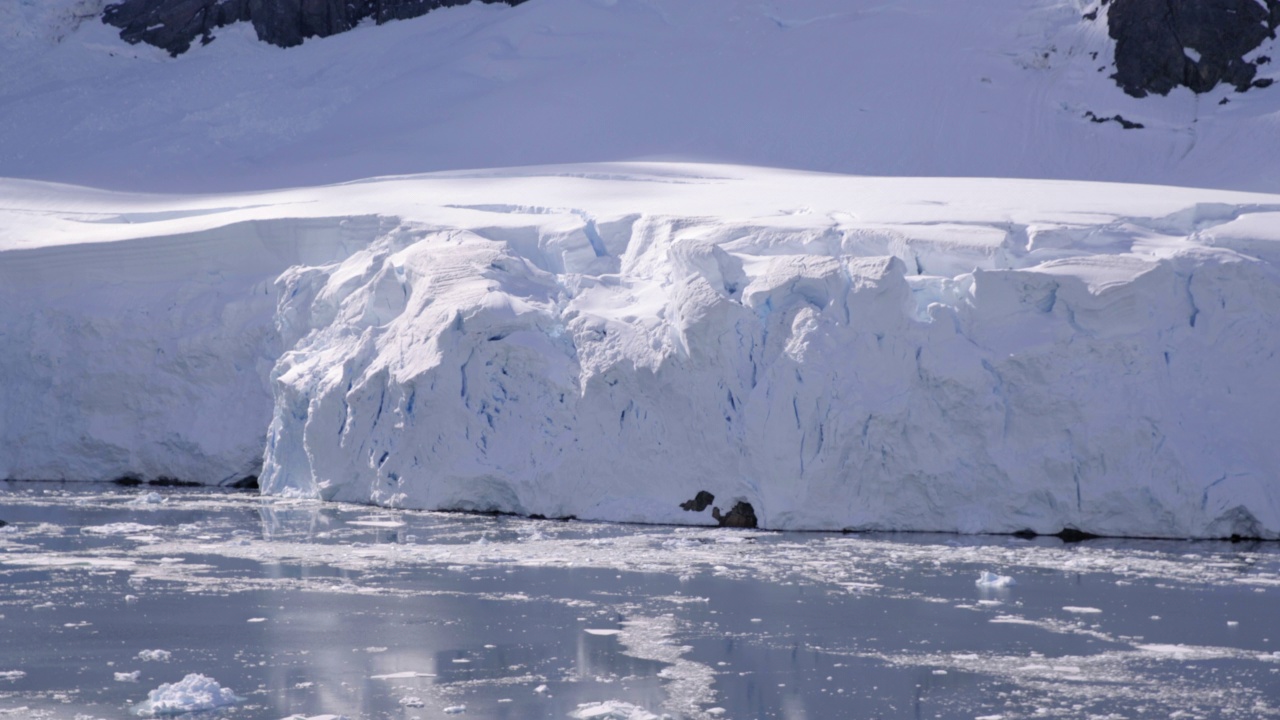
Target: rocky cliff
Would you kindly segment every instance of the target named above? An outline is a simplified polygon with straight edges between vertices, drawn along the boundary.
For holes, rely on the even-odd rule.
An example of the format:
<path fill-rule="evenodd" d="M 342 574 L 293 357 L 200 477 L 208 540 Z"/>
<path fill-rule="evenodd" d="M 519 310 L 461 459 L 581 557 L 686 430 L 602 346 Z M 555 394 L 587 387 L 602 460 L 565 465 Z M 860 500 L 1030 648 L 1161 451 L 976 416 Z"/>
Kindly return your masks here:
<path fill-rule="evenodd" d="M 1280 0 L 1111 0 L 1107 16 L 1109 36 L 1115 41 L 1115 73 L 1111 76 L 1125 92 L 1138 98 L 1152 93 L 1166 95 L 1177 86 L 1184 86 L 1196 93 L 1206 93 L 1221 83 L 1241 91 L 1272 84 L 1270 79 L 1255 80 L 1259 66 L 1271 61 L 1266 55 L 1251 56 L 1266 39 L 1274 39 L 1280 22 Z"/>
<path fill-rule="evenodd" d="M 392 20 L 416 17 L 438 8 L 468 4 L 474 0 L 126 0 L 105 7 L 103 21 L 120 29 L 122 38 L 131 43 L 143 42 L 163 48 L 175 56 L 188 50 L 196 39 L 206 44 L 213 40 L 213 30 L 237 22 L 251 22 L 260 40 L 284 47 L 296 46 L 308 37 L 324 37 L 350 30 L 364 20 L 371 19 L 379 24 Z M 478 0 L 487 3 L 519 4 L 525 0 Z"/>

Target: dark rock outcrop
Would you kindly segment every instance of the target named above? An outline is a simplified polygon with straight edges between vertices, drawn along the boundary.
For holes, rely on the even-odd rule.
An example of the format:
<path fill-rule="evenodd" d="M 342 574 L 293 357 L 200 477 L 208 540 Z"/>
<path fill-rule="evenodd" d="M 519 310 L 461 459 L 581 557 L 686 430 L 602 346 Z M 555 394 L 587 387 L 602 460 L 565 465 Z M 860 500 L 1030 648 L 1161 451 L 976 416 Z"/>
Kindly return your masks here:
<path fill-rule="evenodd" d="M 368 18 L 380 24 L 392 20 L 413 18 L 438 8 L 469 4 L 472 0 L 124 0 L 107 6 L 102 14 L 104 22 L 121 30 L 121 38 L 133 44 L 144 42 L 162 48 L 175 56 L 187 51 L 196 39 L 206 44 L 213 40 L 213 30 L 237 22 L 251 22 L 260 40 L 282 47 L 296 46 L 311 37 L 324 37 L 347 31 Z M 519 4 L 525 0 L 477 0 L 486 3 Z"/>
<path fill-rule="evenodd" d="M 260 489 L 259 480 L 257 475 L 248 475 L 226 485 L 226 487 L 239 490 L 256 490 Z"/>
<path fill-rule="evenodd" d="M 1093 539 L 1097 539 L 1101 536 L 1089 532 L 1083 531 L 1073 527 L 1066 527 L 1053 535 L 1066 543 L 1076 543 Z"/>
<path fill-rule="evenodd" d="M 1185 86 L 1197 93 L 1207 92 L 1224 82 L 1239 91 L 1270 85 L 1270 80 L 1255 80 L 1259 65 L 1266 63 L 1262 57 L 1248 62 L 1244 57 L 1267 39 L 1274 38 L 1280 22 L 1280 0 L 1264 0 L 1266 7 L 1257 0 L 1111 0 L 1107 18 L 1109 34 L 1116 41 L 1115 54 L 1116 72 L 1111 76 L 1127 94 L 1141 98 L 1150 93 L 1165 95 L 1178 86 Z"/>
<path fill-rule="evenodd" d="M 680 507 L 686 511 L 699 512 L 703 511 L 714 502 L 714 495 L 708 491 L 702 490 L 697 493 L 695 497 L 691 500 L 681 503 Z"/>
<path fill-rule="evenodd" d="M 1125 129 L 1141 129 L 1145 127 L 1143 124 L 1127 120 L 1118 114 L 1110 117 L 1101 117 L 1090 111 L 1085 112 L 1084 117 L 1092 122 L 1102 124 L 1100 123 L 1115 122 Z"/>
<path fill-rule="evenodd" d="M 726 514 L 722 514 L 718 507 L 713 508 L 712 517 L 718 521 L 721 527 L 754 528 L 758 526 L 754 509 L 750 503 L 740 501 Z"/>

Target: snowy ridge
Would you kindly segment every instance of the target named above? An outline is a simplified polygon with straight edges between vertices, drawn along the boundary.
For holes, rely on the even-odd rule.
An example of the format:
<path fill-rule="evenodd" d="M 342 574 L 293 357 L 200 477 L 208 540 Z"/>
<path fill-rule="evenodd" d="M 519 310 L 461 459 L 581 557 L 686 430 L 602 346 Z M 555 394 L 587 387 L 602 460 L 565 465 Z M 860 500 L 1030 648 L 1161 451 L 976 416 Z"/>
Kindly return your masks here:
<path fill-rule="evenodd" d="M 852 5 L 846 0 L 536 0 L 513 7 L 477 3 L 319 39 L 285 50 L 260 42 L 248 23 L 217 29 L 214 41 L 174 59 L 158 48 L 124 43 L 113 28 L 83 17 L 101 9 L 102 0 L 11 0 L 0 4 L 0 175 L 140 190 L 224 191 L 310 185 L 392 174 L 484 167 L 648 159 L 721 162 L 857 174 L 1053 178 L 1170 184 L 1278 192 L 1280 87 L 1238 92 L 1226 85 L 1201 96 L 1179 87 L 1167 97 L 1131 98 L 1114 84 L 1114 50 L 1098 0 L 992 0 L 979 4 L 918 0 Z M 1280 78 L 1280 64 L 1262 65 L 1259 80 Z M 1256 55 L 1279 56 L 1274 37 L 1257 49 Z"/>
<path fill-rule="evenodd" d="M 273 193 L 194 197 L 133 196 L 14 182 L 3 185 L 0 334 L 36 340 L 5 344 L 0 367 L 17 392 L 0 407 L 0 476 L 92 479 L 126 471 L 218 482 L 262 466 L 263 492 L 408 507 L 473 509 L 626 521 L 712 523 L 678 505 L 707 489 L 722 509 L 749 501 L 764 527 L 1056 532 L 1066 526 L 1104 534 L 1177 537 L 1280 536 L 1279 450 L 1272 439 L 1280 372 L 1274 328 L 1280 326 L 1280 197 L 1217 191 L 1042 181 L 847 177 L 724 166 L 617 164 L 414 176 Z"/>

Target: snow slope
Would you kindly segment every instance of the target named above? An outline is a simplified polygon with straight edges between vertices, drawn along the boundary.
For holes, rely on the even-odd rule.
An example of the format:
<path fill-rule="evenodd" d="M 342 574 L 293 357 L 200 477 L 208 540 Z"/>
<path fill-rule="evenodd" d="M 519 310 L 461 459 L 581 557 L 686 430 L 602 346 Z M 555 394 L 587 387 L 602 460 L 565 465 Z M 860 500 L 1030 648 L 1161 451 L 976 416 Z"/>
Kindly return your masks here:
<path fill-rule="evenodd" d="M 1223 88 L 1199 97 L 1181 88 L 1167 97 L 1130 98 L 1114 85 L 1105 19 L 1082 21 L 1097 0 L 991 0 L 982 3 L 912 0 L 873 4 L 826 0 L 532 0 L 514 8 L 475 4 L 354 31 L 285 50 L 256 41 L 247 25 L 218 31 L 216 41 L 173 59 L 157 48 L 125 45 L 111 29 L 91 19 L 102 0 L 11 0 L 0 4 L 0 175 L 145 191 L 228 191 L 326 183 L 388 174 L 533 164 L 646 159 L 693 160 L 861 174 L 1049 178 L 1135 182 L 1280 192 L 1279 86 L 1242 93 Z M 1086 113 L 1142 123 L 1141 131 L 1088 121 Z M 1263 66 L 1263 77 L 1280 77 L 1280 63 Z M 1279 57 L 1274 39 L 1257 52 Z"/>
<path fill-rule="evenodd" d="M 0 367 L 7 390 L 0 412 L 0 476 L 97 478 L 134 470 L 217 483 L 262 464 L 264 492 L 412 507 L 480 509 L 629 521 L 711 523 L 710 516 L 677 507 L 703 489 L 724 509 L 746 500 L 766 527 L 1055 532 L 1065 526 L 1111 535 L 1280 537 L 1280 449 L 1272 438 L 1279 419 L 1280 196 L 1164 187 L 1044 181 L 851 177 L 720 165 L 601 164 L 396 177 L 318 188 L 213 196 L 128 195 L 14 180 L 0 185 Z"/>

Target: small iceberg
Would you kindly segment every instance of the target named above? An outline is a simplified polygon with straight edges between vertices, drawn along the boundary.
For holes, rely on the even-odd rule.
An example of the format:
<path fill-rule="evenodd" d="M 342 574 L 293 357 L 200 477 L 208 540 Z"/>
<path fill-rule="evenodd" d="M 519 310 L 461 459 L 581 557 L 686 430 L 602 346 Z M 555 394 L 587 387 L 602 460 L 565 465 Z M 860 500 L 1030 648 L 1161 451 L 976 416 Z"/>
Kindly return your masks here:
<path fill-rule="evenodd" d="M 200 674 L 193 673 L 187 675 L 178 683 L 166 683 L 149 692 L 147 700 L 139 704 L 133 712 L 142 717 L 155 717 L 170 716 L 213 709 L 237 703 L 242 699 L 227 688 L 223 688 L 216 680 Z"/>
<path fill-rule="evenodd" d="M 1017 583 L 1011 576 L 1004 576 L 988 571 L 983 571 L 980 576 L 975 585 L 981 588 L 1006 588 Z"/>

